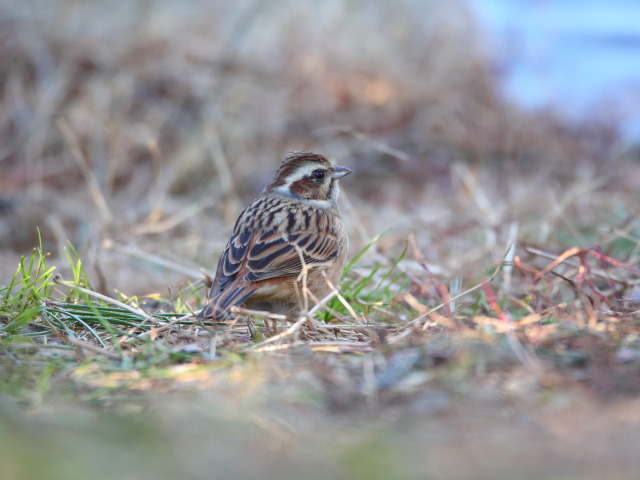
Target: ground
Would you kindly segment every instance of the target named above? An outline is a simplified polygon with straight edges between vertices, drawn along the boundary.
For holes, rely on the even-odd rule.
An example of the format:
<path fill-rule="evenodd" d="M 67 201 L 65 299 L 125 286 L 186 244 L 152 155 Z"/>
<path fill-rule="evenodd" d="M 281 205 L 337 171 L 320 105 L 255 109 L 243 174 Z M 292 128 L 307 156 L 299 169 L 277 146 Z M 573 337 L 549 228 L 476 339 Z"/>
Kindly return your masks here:
<path fill-rule="evenodd" d="M 1 2 L 0 139 L 0 436 L 3 446 L 2 478 L 271 478 L 637 478 L 640 411 L 638 159 L 633 147 L 620 141 L 605 112 L 569 126 L 550 112 L 527 112 L 503 101 L 473 21 L 457 3 L 403 1 L 359 10 L 345 2 L 202 2 L 181 4 L 157 1 L 135 2 L 115 8 L 106 1 Z M 204 302 L 203 278 L 212 272 L 238 213 L 265 185 L 284 154 L 302 149 L 320 152 L 355 172 L 344 179 L 341 204 L 351 236 L 351 257 L 336 299 L 294 324 L 243 316 L 233 325 L 201 324 L 191 316 Z"/>

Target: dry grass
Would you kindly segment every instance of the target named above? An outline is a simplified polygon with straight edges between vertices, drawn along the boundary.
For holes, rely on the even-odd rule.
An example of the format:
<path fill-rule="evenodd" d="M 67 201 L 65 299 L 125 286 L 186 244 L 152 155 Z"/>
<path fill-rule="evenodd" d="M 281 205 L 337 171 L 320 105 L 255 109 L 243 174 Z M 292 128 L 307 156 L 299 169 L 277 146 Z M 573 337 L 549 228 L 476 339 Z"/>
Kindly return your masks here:
<path fill-rule="evenodd" d="M 0 439 L 13 445 L 2 478 L 86 478 L 96 464 L 106 479 L 113 456 L 122 458 L 117 478 L 209 478 L 213 470 L 240 477 L 391 478 L 497 478 L 634 478 L 639 463 L 630 449 L 640 437 L 640 393 L 638 164 L 617 141 L 614 129 L 597 116 L 569 128 L 548 112 L 525 113 L 501 100 L 472 20 L 463 7 L 452 2 L 406 0 L 386 5 L 354 5 L 336 0 L 321 2 L 129 2 L 116 7 L 108 1 L 5 1 L 0 8 L 0 285 L 8 284 L 20 255 L 29 255 L 41 236 L 47 264 L 63 275 L 43 299 L 19 300 L 39 312 L 28 322 L 13 303 L 0 303 L 0 382 Z M 264 186 L 284 152 L 303 149 L 320 151 L 355 171 L 343 183 L 343 204 L 355 256 L 379 233 L 391 228 L 350 267 L 340 290 L 342 296 L 313 311 L 313 330 L 304 318 L 294 326 L 253 317 L 230 326 L 198 325 L 187 313 L 202 305 L 201 277 L 212 270 L 239 211 Z M 83 268 L 64 256 L 69 241 L 77 250 Z M 73 309 L 92 298 L 95 306 L 75 315 Z"/>

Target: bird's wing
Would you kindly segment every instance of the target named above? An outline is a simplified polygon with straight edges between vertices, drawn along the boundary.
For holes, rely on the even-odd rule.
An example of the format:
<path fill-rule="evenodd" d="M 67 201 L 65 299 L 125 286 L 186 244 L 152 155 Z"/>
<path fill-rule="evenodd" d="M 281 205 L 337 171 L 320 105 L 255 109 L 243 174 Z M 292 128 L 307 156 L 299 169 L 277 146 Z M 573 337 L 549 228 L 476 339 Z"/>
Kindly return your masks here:
<path fill-rule="evenodd" d="M 243 274 L 243 279 L 252 282 L 256 282 L 272 278 L 291 276 L 296 276 L 303 270 L 303 265 L 319 266 L 333 259 L 338 254 L 339 244 L 335 235 L 328 231 L 319 232 L 315 231 L 299 231 L 291 233 L 268 232 L 261 235 L 247 252 L 245 265 L 247 272 Z"/>
<path fill-rule="evenodd" d="M 337 256 L 339 248 L 338 240 L 332 232 L 302 231 L 287 233 L 272 231 L 256 235 L 246 232 L 233 236 L 229 242 L 219 261 L 216 277 L 217 284 L 213 296 L 223 292 L 237 277 L 249 282 L 257 282 L 278 277 L 297 276 L 302 270 L 302 265 L 320 266 Z"/>

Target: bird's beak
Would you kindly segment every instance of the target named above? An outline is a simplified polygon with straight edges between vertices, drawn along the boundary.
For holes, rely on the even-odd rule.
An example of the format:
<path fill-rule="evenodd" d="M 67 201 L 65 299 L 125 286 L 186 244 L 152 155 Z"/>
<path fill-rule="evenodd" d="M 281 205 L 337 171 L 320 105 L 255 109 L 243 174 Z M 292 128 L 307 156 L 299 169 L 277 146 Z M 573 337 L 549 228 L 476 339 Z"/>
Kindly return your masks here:
<path fill-rule="evenodd" d="M 333 169 L 332 179 L 339 179 L 347 175 L 352 172 L 352 170 L 348 168 L 340 166 L 334 166 Z"/>

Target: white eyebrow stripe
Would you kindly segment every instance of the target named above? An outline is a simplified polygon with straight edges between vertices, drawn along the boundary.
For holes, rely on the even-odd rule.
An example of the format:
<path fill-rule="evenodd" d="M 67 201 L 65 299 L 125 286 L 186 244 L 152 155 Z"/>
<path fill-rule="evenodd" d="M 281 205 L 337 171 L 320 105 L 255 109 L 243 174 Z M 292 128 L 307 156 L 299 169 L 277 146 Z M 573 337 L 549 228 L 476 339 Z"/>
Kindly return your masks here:
<path fill-rule="evenodd" d="M 320 169 L 325 170 L 325 168 L 321 166 L 310 164 L 306 164 L 308 165 L 303 165 L 298 168 L 287 177 L 285 179 L 285 183 L 287 186 L 310 175 L 314 171 Z"/>

